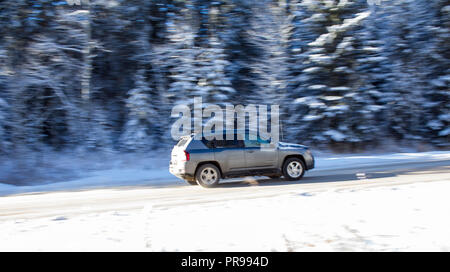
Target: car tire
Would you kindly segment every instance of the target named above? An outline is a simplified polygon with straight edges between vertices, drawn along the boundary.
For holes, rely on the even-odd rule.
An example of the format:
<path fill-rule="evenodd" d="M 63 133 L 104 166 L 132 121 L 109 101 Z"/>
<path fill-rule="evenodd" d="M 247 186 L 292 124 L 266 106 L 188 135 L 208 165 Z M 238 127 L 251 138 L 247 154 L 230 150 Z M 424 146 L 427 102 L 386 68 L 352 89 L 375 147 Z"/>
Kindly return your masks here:
<path fill-rule="evenodd" d="M 284 162 L 283 167 L 283 174 L 286 180 L 300 180 L 303 176 L 305 172 L 305 166 L 302 160 L 298 158 L 289 158 Z"/>
<path fill-rule="evenodd" d="M 198 168 L 196 172 L 195 179 L 198 185 L 199 185 L 206 188 L 210 188 L 215 187 L 219 183 L 220 177 L 220 172 L 218 168 L 213 164 L 204 164 Z"/>

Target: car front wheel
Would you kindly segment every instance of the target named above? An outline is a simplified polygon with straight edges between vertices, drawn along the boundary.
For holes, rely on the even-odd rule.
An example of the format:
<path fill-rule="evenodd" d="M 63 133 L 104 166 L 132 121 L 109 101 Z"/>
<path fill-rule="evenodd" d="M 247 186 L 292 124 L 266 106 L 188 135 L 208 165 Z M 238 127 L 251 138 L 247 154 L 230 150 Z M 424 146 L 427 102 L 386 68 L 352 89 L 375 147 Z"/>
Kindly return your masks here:
<path fill-rule="evenodd" d="M 199 167 L 196 173 L 196 182 L 203 187 L 209 188 L 214 187 L 219 183 L 220 177 L 220 172 L 218 168 L 215 165 L 211 164 L 206 164 Z"/>
<path fill-rule="evenodd" d="M 303 176 L 305 172 L 305 166 L 301 159 L 295 158 L 290 158 L 285 161 L 283 168 L 283 173 L 284 177 L 288 180 L 300 180 Z"/>

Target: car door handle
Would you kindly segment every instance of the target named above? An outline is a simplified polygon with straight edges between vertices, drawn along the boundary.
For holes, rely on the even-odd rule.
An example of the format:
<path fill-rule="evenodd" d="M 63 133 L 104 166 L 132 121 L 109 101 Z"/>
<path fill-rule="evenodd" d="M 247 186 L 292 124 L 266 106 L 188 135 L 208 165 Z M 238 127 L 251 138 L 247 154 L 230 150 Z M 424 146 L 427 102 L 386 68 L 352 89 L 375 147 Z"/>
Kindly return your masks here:
<path fill-rule="evenodd" d="M 252 150 L 247 150 L 247 153 L 254 153 L 256 151 Z"/>

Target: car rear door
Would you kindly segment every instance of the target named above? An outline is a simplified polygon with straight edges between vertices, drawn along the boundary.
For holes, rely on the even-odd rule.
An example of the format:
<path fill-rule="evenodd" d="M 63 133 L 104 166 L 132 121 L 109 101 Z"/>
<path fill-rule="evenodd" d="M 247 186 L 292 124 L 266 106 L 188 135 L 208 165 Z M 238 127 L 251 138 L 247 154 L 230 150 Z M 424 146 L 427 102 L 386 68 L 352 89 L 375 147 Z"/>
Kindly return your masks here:
<path fill-rule="evenodd" d="M 215 160 L 219 163 L 221 167 L 223 172 L 227 173 L 228 172 L 237 172 L 241 170 L 245 169 L 246 165 L 245 160 L 243 141 L 241 139 L 240 141 L 235 138 L 234 140 L 226 140 L 224 136 L 223 140 L 214 140 L 214 152 Z"/>

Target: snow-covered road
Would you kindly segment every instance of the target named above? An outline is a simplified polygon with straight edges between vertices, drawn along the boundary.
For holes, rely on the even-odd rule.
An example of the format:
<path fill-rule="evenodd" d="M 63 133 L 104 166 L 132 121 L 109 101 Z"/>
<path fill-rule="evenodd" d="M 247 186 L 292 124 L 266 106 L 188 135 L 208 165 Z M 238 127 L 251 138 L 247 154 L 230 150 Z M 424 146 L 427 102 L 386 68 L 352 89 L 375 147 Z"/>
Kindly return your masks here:
<path fill-rule="evenodd" d="M 95 189 L 80 191 L 65 191 L 0 197 L 0 250 L 80 250 L 197 251 L 305 251 L 328 250 L 332 251 L 387 250 L 391 251 L 426 250 L 450 251 L 450 161 L 446 152 L 437 157 L 410 156 L 408 160 L 375 160 L 362 157 L 354 160 L 354 164 L 337 162 L 309 172 L 301 182 L 288 182 L 280 180 L 254 179 L 233 180 L 213 189 L 204 189 L 197 186 L 175 186 L 159 188 L 144 186 L 136 186 Z"/>

